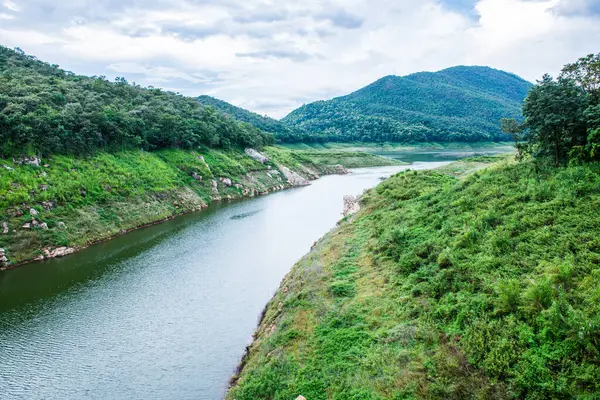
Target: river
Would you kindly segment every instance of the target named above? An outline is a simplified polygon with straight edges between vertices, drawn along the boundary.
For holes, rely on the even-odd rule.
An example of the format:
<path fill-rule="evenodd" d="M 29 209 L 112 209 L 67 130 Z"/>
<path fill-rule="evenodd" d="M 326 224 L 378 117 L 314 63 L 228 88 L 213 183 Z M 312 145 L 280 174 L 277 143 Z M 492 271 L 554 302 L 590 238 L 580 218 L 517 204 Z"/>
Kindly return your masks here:
<path fill-rule="evenodd" d="M 447 163 L 439 162 L 416 162 L 410 166 L 359 169 L 347 176 L 326 176 L 307 187 L 289 190 L 258 198 L 211 206 L 207 210 L 136 231 L 62 259 L 51 260 L 0 273 L 0 399 L 179 399 L 222 400 L 228 383 L 258 322 L 258 316 L 294 263 L 310 250 L 311 245 L 334 226 L 341 217 L 343 195 L 356 194 L 379 183 L 380 178 L 407 168 L 418 169 L 433 168 Z"/>

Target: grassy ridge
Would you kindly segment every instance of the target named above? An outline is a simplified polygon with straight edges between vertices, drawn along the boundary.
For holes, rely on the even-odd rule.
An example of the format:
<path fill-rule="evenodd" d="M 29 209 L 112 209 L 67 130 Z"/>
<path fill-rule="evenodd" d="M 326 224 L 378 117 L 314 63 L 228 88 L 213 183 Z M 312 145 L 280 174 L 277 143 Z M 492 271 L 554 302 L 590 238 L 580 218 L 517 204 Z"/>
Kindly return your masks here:
<path fill-rule="evenodd" d="M 363 210 L 351 221 L 347 221 L 319 242 L 314 250 L 293 268 L 267 308 L 236 384 L 229 393 L 230 399 L 292 399 L 301 394 L 309 400 L 325 399 L 502 398 L 597 398 L 600 393 L 600 244 L 598 240 L 600 199 L 600 165 L 575 166 L 538 174 L 529 163 L 504 163 L 460 177 L 457 167 L 445 171 L 409 172 L 398 174 L 369 192 L 363 200 Z M 462 169 L 478 169 L 466 161 Z M 481 157 L 472 164 L 490 163 Z"/>
<path fill-rule="evenodd" d="M 238 150 L 212 150 L 207 148 L 190 151 L 178 149 L 165 149 L 153 152 L 135 150 L 112 153 L 102 153 L 86 158 L 56 155 L 42 160 L 40 167 L 0 159 L 0 248 L 4 248 L 10 261 L 14 264 L 41 256 L 43 249 L 63 246 L 79 248 L 94 242 L 104 240 L 128 230 L 185 213 L 202 209 L 215 200 L 239 198 L 245 196 L 260 194 L 290 186 L 282 175 L 276 172 L 278 165 L 286 166 L 308 178 L 322 174 L 342 172 L 334 166 L 339 163 L 346 167 L 356 166 L 354 160 L 358 157 L 367 165 L 389 165 L 389 160 L 367 155 L 347 154 L 347 157 L 312 157 L 308 154 L 272 147 L 264 149 L 272 161 L 262 164 Z M 25 226 L 32 223 L 32 218 L 44 226 Z M 9 234 L 2 234 L 4 224 L 8 224 Z M 213 180 L 217 184 L 218 193 L 213 191 Z M 231 180 L 232 186 L 225 185 L 227 179 Z"/>

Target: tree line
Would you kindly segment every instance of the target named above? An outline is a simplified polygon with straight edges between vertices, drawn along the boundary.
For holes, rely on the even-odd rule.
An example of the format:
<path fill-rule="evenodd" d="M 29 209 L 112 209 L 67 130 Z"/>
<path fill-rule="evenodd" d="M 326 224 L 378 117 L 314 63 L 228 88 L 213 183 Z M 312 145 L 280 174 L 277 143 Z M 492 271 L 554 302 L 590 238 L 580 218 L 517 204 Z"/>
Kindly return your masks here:
<path fill-rule="evenodd" d="M 595 161 L 600 159 L 600 53 L 589 55 L 565 66 L 556 79 L 547 74 L 531 89 L 523 105 L 524 122 L 513 119 L 501 119 L 501 125 L 504 132 L 512 135 L 520 156 L 529 154 L 539 159 L 551 159 L 556 167 L 571 162 Z"/>
<path fill-rule="evenodd" d="M 18 49 L 12 50 L 0 45 L 0 158 L 22 154 L 90 154 L 100 150 L 112 151 L 132 148 L 150 150 L 168 147 L 191 148 L 202 145 L 212 147 L 226 148 L 246 146 L 259 147 L 274 143 L 273 135 L 262 131 L 251 124 L 240 122 L 226 116 L 212 107 L 204 107 L 196 99 L 151 87 L 145 88 L 118 77 L 115 82 L 110 82 L 103 76 L 79 76 L 53 65 L 40 61 Z"/>

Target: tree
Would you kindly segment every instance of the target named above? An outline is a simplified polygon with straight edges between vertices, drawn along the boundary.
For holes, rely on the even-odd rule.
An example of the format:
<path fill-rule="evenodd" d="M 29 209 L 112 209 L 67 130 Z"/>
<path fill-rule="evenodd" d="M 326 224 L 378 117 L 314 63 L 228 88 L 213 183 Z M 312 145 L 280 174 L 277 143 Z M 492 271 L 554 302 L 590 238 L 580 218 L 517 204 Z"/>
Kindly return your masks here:
<path fill-rule="evenodd" d="M 576 146 L 585 146 L 587 139 L 586 125 L 583 114 L 588 105 L 588 97 L 582 88 L 576 84 L 574 80 L 562 78 L 555 80 L 549 75 L 545 75 L 530 92 L 524 103 L 523 112 L 526 119 L 526 124 L 530 131 L 530 144 L 536 147 L 543 154 L 552 154 L 555 166 L 566 160 L 569 150 Z"/>
<path fill-rule="evenodd" d="M 582 87 L 584 91 L 592 96 L 592 103 L 597 105 L 600 101 L 600 53 L 595 55 L 593 54 L 581 58 L 576 62 L 571 64 L 567 64 L 563 69 L 560 77 L 564 79 L 573 79 L 578 85 Z"/>
<path fill-rule="evenodd" d="M 500 120 L 501 128 L 502 132 L 511 135 L 515 144 L 515 148 L 517 149 L 517 156 L 520 158 L 522 155 L 522 150 L 523 150 L 521 142 L 522 142 L 524 138 L 523 136 L 525 128 L 523 124 L 519 123 L 516 119 L 512 118 L 503 118 Z"/>

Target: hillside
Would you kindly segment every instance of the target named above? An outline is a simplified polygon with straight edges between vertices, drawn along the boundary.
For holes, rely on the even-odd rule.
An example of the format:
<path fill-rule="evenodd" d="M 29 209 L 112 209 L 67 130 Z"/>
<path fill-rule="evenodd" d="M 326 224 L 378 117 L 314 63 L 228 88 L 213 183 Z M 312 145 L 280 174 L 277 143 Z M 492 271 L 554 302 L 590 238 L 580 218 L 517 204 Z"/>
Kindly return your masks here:
<path fill-rule="evenodd" d="M 248 123 L 263 131 L 274 135 L 278 142 L 307 142 L 311 141 L 311 135 L 304 129 L 287 125 L 275 119 L 255 113 L 210 96 L 203 95 L 196 99 L 204 106 L 210 106 L 238 121 Z"/>
<path fill-rule="evenodd" d="M 433 73 L 423 72 L 402 77 L 387 76 L 354 93 L 327 101 L 320 101 L 302 106 L 281 120 L 291 126 L 305 129 L 315 134 L 323 135 L 334 141 L 391 141 L 395 142 L 454 141 L 475 141 L 506 140 L 510 139 L 500 131 L 499 120 L 504 117 L 520 118 L 523 101 L 532 85 L 528 82 L 512 74 L 486 67 L 470 67 L 460 66 Z"/>
<path fill-rule="evenodd" d="M 173 147 L 189 149 L 203 145 L 220 148 L 247 147 L 260 147 L 273 143 L 274 137 L 249 124 L 238 122 L 214 109 L 203 107 L 195 99 L 154 88 L 143 88 L 122 78 L 110 83 L 103 75 L 90 77 L 77 75 L 41 61 L 32 56 L 0 46 L 0 157 L 27 154 L 92 154 L 100 150 L 117 151 L 128 149 L 152 150 Z"/>
<path fill-rule="evenodd" d="M 309 400 L 332 399 L 539 399 L 596 398 L 600 390 L 600 332 L 598 210 L 600 206 L 600 167 L 597 163 L 542 171 L 531 162 L 504 161 L 461 178 L 461 171 L 477 169 L 494 159 L 480 158 L 439 171 L 410 171 L 398 174 L 366 193 L 359 214 L 340 223 L 340 227 L 327 235 L 293 268 L 264 312 L 258 331 L 227 398 L 232 399 L 293 399 L 302 394 Z"/>

